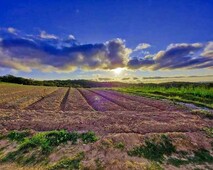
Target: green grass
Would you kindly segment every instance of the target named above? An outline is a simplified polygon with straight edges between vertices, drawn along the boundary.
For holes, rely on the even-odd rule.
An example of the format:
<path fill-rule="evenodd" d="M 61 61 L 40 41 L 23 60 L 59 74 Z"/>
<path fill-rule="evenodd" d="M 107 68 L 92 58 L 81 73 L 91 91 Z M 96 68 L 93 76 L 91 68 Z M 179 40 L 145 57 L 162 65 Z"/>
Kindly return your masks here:
<path fill-rule="evenodd" d="M 133 149 L 128 151 L 128 155 L 133 156 L 143 157 L 153 161 L 161 162 L 164 160 L 164 156 L 166 155 L 170 155 L 174 152 L 176 151 L 175 147 L 170 140 L 171 139 L 164 135 L 163 134 L 158 142 L 156 139 L 153 139 L 145 140 L 145 144 L 138 146 L 134 147 Z"/>
<path fill-rule="evenodd" d="M 139 86 L 119 88 L 115 88 L 113 89 L 121 92 L 130 93 L 138 95 L 148 96 L 158 98 L 164 98 L 176 101 L 179 101 L 191 103 L 201 106 L 204 106 L 209 108 L 213 108 L 213 99 L 212 101 L 213 95 L 213 87 L 205 85 L 199 85 L 185 84 L 177 86 L 172 86 L 172 84 L 168 86 L 164 85 L 160 85 L 154 84 L 156 85 L 149 85 L 151 84 L 146 85 L 144 84 L 143 86 Z"/>
<path fill-rule="evenodd" d="M 6 137 L 10 140 L 13 141 L 21 142 L 25 140 L 24 139 L 30 135 L 31 134 L 27 131 L 20 132 L 16 131 L 12 131 L 8 133 Z"/>
<path fill-rule="evenodd" d="M 175 158 L 169 158 L 167 161 L 168 164 L 171 164 L 177 167 L 180 167 L 181 165 L 192 164 L 204 164 L 206 163 L 213 164 L 213 158 L 210 153 L 210 152 L 204 149 L 200 149 L 196 151 L 195 151 L 193 156 L 186 156 L 184 160 L 183 159 Z"/>
<path fill-rule="evenodd" d="M 202 110 L 194 110 L 190 112 L 193 114 L 198 115 L 199 115 L 199 116 L 211 119 L 213 119 L 213 115 L 210 111 Z"/>
<path fill-rule="evenodd" d="M 22 132 L 13 131 L 8 133 L 6 137 L 11 139 L 12 140 L 18 141 L 18 147 L 16 151 L 10 152 L 0 161 L 5 162 L 10 162 L 15 161 L 19 163 L 23 164 L 31 162 L 39 162 L 37 161 L 41 159 L 38 157 L 44 157 L 51 153 L 55 147 L 67 142 L 71 140 L 72 144 L 76 144 L 78 140 L 79 139 L 80 139 L 85 143 L 92 143 L 98 140 L 98 138 L 93 131 L 89 131 L 81 134 L 76 132 L 69 132 L 65 130 L 59 130 L 61 131 L 54 130 L 56 131 L 39 132 L 30 137 L 26 137 L 26 134 Z M 33 154 L 37 154 L 36 158 L 32 156 L 30 157 L 26 157 L 25 155 L 35 151 L 38 151 Z"/>
<path fill-rule="evenodd" d="M 209 137 L 213 138 L 213 127 L 209 128 L 205 127 L 207 128 L 203 128 L 203 129 L 207 134 Z"/>
<path fill-rule="evenodd" d="M 73 170 L 80 169 L 80 163 L 84 158 L 84 152 L 81 152 L 78 154 L 73 158 L 66 158 L 61 160 L 57 163 L 48 168 L 48 170 L 62 170 L 66 169 Z"/>
<path fill-rule="evenodd" d="M 124 143 L 120 142 L 114 144 L 114 148 L 121 149 L 119 150 L 124 150 L 125 146 Z"/>
<path fill-rule="evenodd" d="M 94 132 L 90 131 L 86 133 L 82 133 L 80 136 L 80 137 L 85 144 L 90 143 L 96 142 L 98 139 L 98 138 L 95 134 Z"/>
<path fill-rule="evenodd" d="M 151 162 L 151 164 L 149 165 L 147 165 L 146 170 L 164 170 L 164 168 L 162 168 L 159 164 L 155 162 Z"/>

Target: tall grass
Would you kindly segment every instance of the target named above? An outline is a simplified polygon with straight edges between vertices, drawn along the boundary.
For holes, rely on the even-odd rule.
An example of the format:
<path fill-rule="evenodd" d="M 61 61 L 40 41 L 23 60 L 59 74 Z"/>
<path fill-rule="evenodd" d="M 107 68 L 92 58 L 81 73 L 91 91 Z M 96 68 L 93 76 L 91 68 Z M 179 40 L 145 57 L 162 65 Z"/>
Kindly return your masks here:
<path fill-rule="evenodd" d="M 158 97 L 172 99 L 180 101 L 189 102 L 196 104 L 199 104 L 208 107 L 213 108 L 213 87 L 209 86 L 205 84 L 195 85 L 191 84 L 175 85 L 173 86 L 172 84 L 168 85 L 160 85 L 162 84 L 156 85 L 151 84 L 153 85 L 148 84 L 148 85 L 139 86 L 135 86 L 124 88 L 119 88 L 117 89 L 118 91 L 132 93 L 140 95 L 145 95 Z"/>

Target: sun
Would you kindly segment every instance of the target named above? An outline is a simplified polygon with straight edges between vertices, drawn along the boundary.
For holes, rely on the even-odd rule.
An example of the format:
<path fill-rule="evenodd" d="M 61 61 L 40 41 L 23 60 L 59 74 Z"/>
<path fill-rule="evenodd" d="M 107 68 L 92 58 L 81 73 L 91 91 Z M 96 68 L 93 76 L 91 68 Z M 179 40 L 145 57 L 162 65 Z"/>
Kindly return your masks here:
<path fill-rule="evenodd" d="M 115 68 L 117 69 L 113 69 L 113 72 L 117 75 L 121 74 L 123 70 L 123 68 Z"/>

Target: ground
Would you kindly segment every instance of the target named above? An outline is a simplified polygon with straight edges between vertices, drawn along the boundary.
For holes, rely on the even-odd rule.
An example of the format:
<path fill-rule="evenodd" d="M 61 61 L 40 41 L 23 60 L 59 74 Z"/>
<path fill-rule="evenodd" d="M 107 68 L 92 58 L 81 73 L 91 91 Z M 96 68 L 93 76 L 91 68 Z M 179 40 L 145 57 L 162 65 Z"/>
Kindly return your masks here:
<path fill-rule="evenodd" d="M 22 169 L 26 168 L 41 169 L 51 169 L 51 166 L 60 169 L 67 167 L 71 169 L 160 169 L 212 169 L 213 165 L 212 149 L 213 137 L 212 139 L 213 129 L 212 113 L 205 114 L 200 111 L 194 111 L 183 106 L 167 100 L 159 100 L 151 98 L 123 93 L 112 90 L 93 88 L 88 89 L 82 88 L 66 88 L 27 86 L 2 84 L 0 87 L 0 130 L 2 137 L 0 141 L 0 158 L 4 159 L 9 153 L 17 150 L 24 141 L 11 140 L 7 135 L 16 129 L 16 133 L 22 133 L 27 130 L 30 134 L 24 140 L 33 138 L 36 134 L 64 129 L 69 133 L 76 131 L 79 134 L 90 132 L 94 132 L 97 139 L 91 142 L 86 143 L 79 138 L 75 144 L 68 141 L 58 144 L 51 152 L 46 155 L 46 159 L 41 161 L 37 160 L 27 164 L 24 160 L 30 156 L 35 155 L 35 160 L 37 155 L 41 150 L 31 149 L 23 153 L 21 158 L 14 159 L 7 161 L 1 161 L 0 165 L 0 169 Z M 61 167 L 57 164 L 64 165 L 63 159 L 71 159 L 71 164 Z M 155 154 L 161 154 L 162 160 L 154 157 Z M 78 162 L 77 167 L 72 167 L 72 162 Z M 83 153 L 83 156 L 79 158 L 79 153 Z M 164 135 L 166 138 L 164 142 Z"/>

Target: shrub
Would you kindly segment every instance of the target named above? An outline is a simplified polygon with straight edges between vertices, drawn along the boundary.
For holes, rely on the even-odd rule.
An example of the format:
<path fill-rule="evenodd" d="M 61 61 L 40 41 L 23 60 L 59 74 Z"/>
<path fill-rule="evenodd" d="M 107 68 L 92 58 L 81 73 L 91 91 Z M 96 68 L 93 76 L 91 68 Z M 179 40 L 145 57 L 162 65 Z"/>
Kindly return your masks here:
<path fill-rule="evenodd" d="M 99 139 L 98 138 L 95 134 L 94 132 L 90 131 L 88 132 L 80 134 L 82 135 L 80 136 L 82 140 L 85 144 L 95 142 Z"/>
<path fill-rule="evenodd" d="M 208 151 L 204 149 L 200 149 L 197 151 L 195 151 L 194 156 L 193 158 L 189 158 L 189 161 L 200 164 L 201 163 L 207 162 L 209 163 L 213 163 L 213 158 L 210 154 L 209 151 Z"/>
<path fill-rule="evenodd" d="M 24 139 L 25 138 L 30 135 L 28 131 L 19 132 L 17 131 L 12 131 L 8 133 L 7 138 L 12 141 L 22 142 Z"/>
<path fill-rule="evenodd" d="M 124 150 L 125 146 L 122 142 L 118 142 L 120 143 L 117 143 L 113 146 L 116 148 L 122 150 Z"/>

